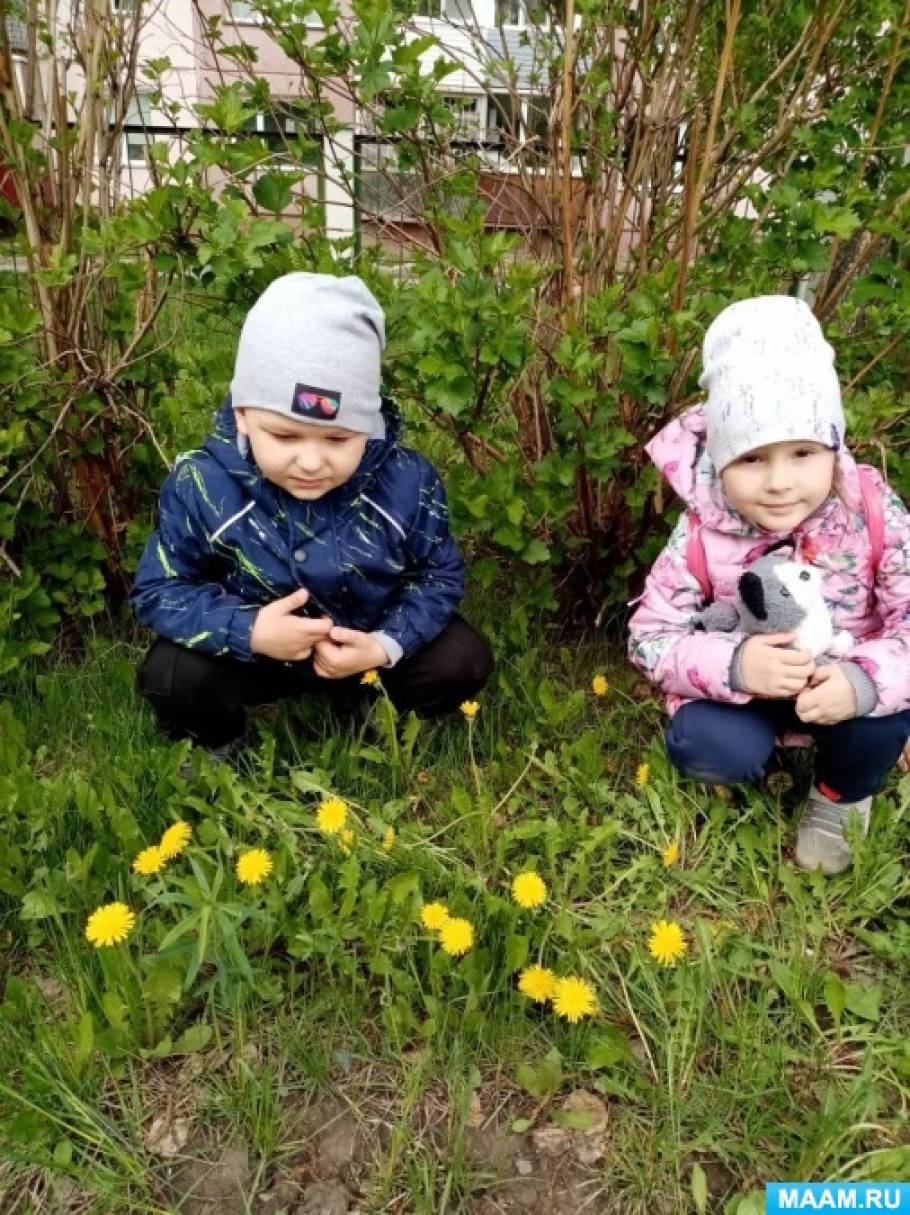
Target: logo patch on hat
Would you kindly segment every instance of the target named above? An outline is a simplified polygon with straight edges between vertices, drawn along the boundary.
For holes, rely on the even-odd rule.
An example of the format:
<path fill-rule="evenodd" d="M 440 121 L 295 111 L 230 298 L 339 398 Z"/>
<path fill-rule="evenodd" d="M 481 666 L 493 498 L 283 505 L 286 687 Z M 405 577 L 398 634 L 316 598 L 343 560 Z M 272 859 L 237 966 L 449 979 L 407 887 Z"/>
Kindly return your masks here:
<path fill-rule="evenodd" d="M 334 419 L 337 415 L 341 404 L 341 392 L 296 383 L 291 403 L 291 413 L 304 417 L 327 421 Z"/>

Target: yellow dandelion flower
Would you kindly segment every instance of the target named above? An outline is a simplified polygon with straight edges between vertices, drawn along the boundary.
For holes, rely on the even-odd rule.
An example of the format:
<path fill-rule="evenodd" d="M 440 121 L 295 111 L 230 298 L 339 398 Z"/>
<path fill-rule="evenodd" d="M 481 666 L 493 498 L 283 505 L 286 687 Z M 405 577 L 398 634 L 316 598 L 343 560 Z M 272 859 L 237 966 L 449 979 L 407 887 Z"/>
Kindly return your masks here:
<path fill-rule="evenodd" d="M 593 988 L 586 980 L 573 976 L 557 979 L 552 999 L 555 1011 L 561 1017 L 572 1023 L 576 1023 L 583 1018 L 592 1015 L 597 1009 L 597 1002 Z"/>
<path fill-rule="evenodd" d="M 649 953 L 660 964 L 666 966 L 672 966 L 687 953 L 688 946 L 681 926 L 676 922 L 661 920 L 651 924 L 651 934 L 648 945 Z"/>
<path fill-rule="evenodd" d="M 465 919 L 456 917 L 448 917 L 442 925 L 439 931 L 439 938 L 442 949 L 448 954 L 455 957 L 463 955 L 471 949 L 474 937 L 473 928 L 470 922 Z"/>
<path fill-rule="evenodd" d="M 191 829 L 185 821 L 179 821 L 170 827 L 163 833 L 159 846 L 165 858 L 169 860 L 181 854 L 187 846 L 191 838 Z"/>
<path fill-rule="evenodd" d="M 672 841 L 661 852 L 662 859 L 664 866 L 669 867 L 673 866 L 678 862 L 680 853 L 679 845 L 676 841 Z"/>
<path fill-rule="evenodd" d="M 342 853 L 346 856 L 351 853 L 355 840 L 355 833 L 353 829 L 348 828 L 341 831 L 339 835 L 339 842 Z"/>
<path fill-rule="evenodd" d="M 333 797 L 323 801 L 317 812 L 317 827 L 325 834 L 331 835 L 340 833 L 345 826 L 348 814 L 348 806 L 341 798 Z"/>
<path fill-rule="evenodd" d="M 448 910 L 442 902 L 432 902 L 423 906 L 421 913 L 421 924 L 430 931 L 439 931 L 448 920 L 449 916 Z"/>
<path fill-rule="evenodd" d="M 519 906 L 525 909 L 532 909 L 541 905 L 547 899 L 547 886 L 541 877 L 534 871 L 529 871 L 517 875 L 512 882 L 511 889 L 512 898 Z"/>
<path fill-rule="evenodd" d="M 637 766 L 635 777 L 635 784 L 639 787 L 643 787 L 649 783 L 650 775 L 649 763 L 642 763 Z"/>
<path fill-rule="evenodd" d="M 394 827 L 388 827 L 384 833 L 382 840 L 381 847 L 383 852 L 388 853 L 392 850 L 396 841 L 396 833 Z"/>
<path fill-rule="evenodd" d="M 120 943 L 126 939 L 135 924 L 135 915 L 123 902 L 113 902 L 97 908 L 88 919 L 85 931 L 86 939 L 97 948 L 109 946 Z"/>
<path fill-rule="evenodd" d="M 361 678 L 360 684 L 370 686 L 378 684 L 380 677 L 377 669 L 371 669 L 364 672 Z"/>
<path fill-rule="evenodd" d="M 258 885 L 273 870 L 273 863 L 269 853 L 263 849 L 251 849 L 241 854 L 236 862 L 235 869 L 238 880 L 245 885 Z"/>
<path fill-rule="evenodd" d="M 132 867 L 134 872 L 143 876 L 149 876 L 157 873 L 167 864 L 167 856 L 160 845 L 152 845 L 142 850 L 135 858 Z"/>
<path fill-rule="evenodd" d="M 557 988 L 558 981 L 556 975 L 549 969 L 536 964 L 524 969 L 519 976 L 518 986 L 521 993 L 535 1002 L 544 1003 L 553 998 Z"/>
<path fill-rule="evenodd" d="M 477 701 L 470 700 L 463 702 L 460 706 L 460 710 L 466 719 L 471 720 L 476 717 L 480 707 Z"/>
<path fill-rule="evenodd" d="M 599 674 L 593 677 L 591 685 L 594 695 L 600 697 L 605 696 L 609 688 L 608 682 L 603 674 Z"/>

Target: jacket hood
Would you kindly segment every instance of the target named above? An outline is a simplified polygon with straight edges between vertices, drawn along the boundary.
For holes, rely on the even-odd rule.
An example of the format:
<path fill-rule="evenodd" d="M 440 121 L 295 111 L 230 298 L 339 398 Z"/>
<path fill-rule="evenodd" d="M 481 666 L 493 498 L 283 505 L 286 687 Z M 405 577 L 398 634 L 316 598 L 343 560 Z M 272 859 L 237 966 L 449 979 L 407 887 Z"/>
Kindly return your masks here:
<path fill-rule="evenodd" d="M 241 482 L 253 497 L 271 504 L 282 498 L 293 497 L 265 478 L 255 461 L 246 438 L 239 433 L 230 395 L 215 414 L 212 432 L 202 446 L 227 472 Z M 353 476 L 346 482 L 325 495 L 326 499 L 344 498 L 358 492 L 397 447 L 402 437 L 403 423 L 398 407 L 389 399 L 383 398 L 382 410 L 386 433 L 382 438 L 369 440 L 362 459 Z"/>
<path fill-rule="evenodd" d="M 690 408 L 672 420 L 647 444 L 645 449 L 654 463 L 688 508 L 696 514 L 703 525 L 720 532 L 744 535 L 770 534 L 747 520 L 727 502 L 718 474 L 706 450 L 706 421 L 704 407 L 700 404 Z M 856 463 L 847 449 L 841 446 L 836 455 L 836 478 L 843 501 L 833 493 L 798 529 L 810 535 L 822 520 L 832 520 L 838 511 L 843 515 L 844 526 L 848 526 L 847 511 L 862 513 L 862 496 Z"/>

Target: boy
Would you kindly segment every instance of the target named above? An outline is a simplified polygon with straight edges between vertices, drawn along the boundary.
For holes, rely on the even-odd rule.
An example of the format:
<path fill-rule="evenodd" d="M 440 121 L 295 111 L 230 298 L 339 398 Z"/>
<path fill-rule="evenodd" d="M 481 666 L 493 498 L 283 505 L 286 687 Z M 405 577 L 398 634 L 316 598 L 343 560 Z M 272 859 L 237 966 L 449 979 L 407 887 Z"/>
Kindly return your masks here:
<path fill-rule="evenodd" d="M 241 332 L 230 393 L 204 446 L 180 457 L 161 490 L 159 527 L 147 543 L 130 597 L 139 621 L 158 635 L 139 671 L 139 686 L 171 736 L 190 736 L 212 751 L 224 751 L 244 734 L 246 707 L 314 691 L 356 687 L 363 672 L 376 669 L 396 707 L 426 716 L 448 713 L 480 691 L 493 667 L 487 642 L 456 614 L 464 588 L 464 562 L 449 532 L 444 492 L 436 471 L 423 457 L 399 444 L 401 422 L 395 410 L 380 398 L 380 360 L 384 342 L 384 314 L 359 278 L 295 272 L 273 282 L 248 313 Z"/>

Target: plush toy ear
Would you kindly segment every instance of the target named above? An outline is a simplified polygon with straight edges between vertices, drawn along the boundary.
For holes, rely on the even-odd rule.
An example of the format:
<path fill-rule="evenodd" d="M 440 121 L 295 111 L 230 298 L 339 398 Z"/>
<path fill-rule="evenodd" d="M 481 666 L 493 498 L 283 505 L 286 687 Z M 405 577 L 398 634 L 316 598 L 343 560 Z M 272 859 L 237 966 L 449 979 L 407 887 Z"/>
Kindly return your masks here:
<path fill-rule="evenodd" d="M 757 574 L 750 572 L 746 572 L 739 578 L 738 587 L 740 596 L 744 604 L 755 618 L 762 621 L 767 620 L 767 610 L 765 600 L 763 582 Z"/>

